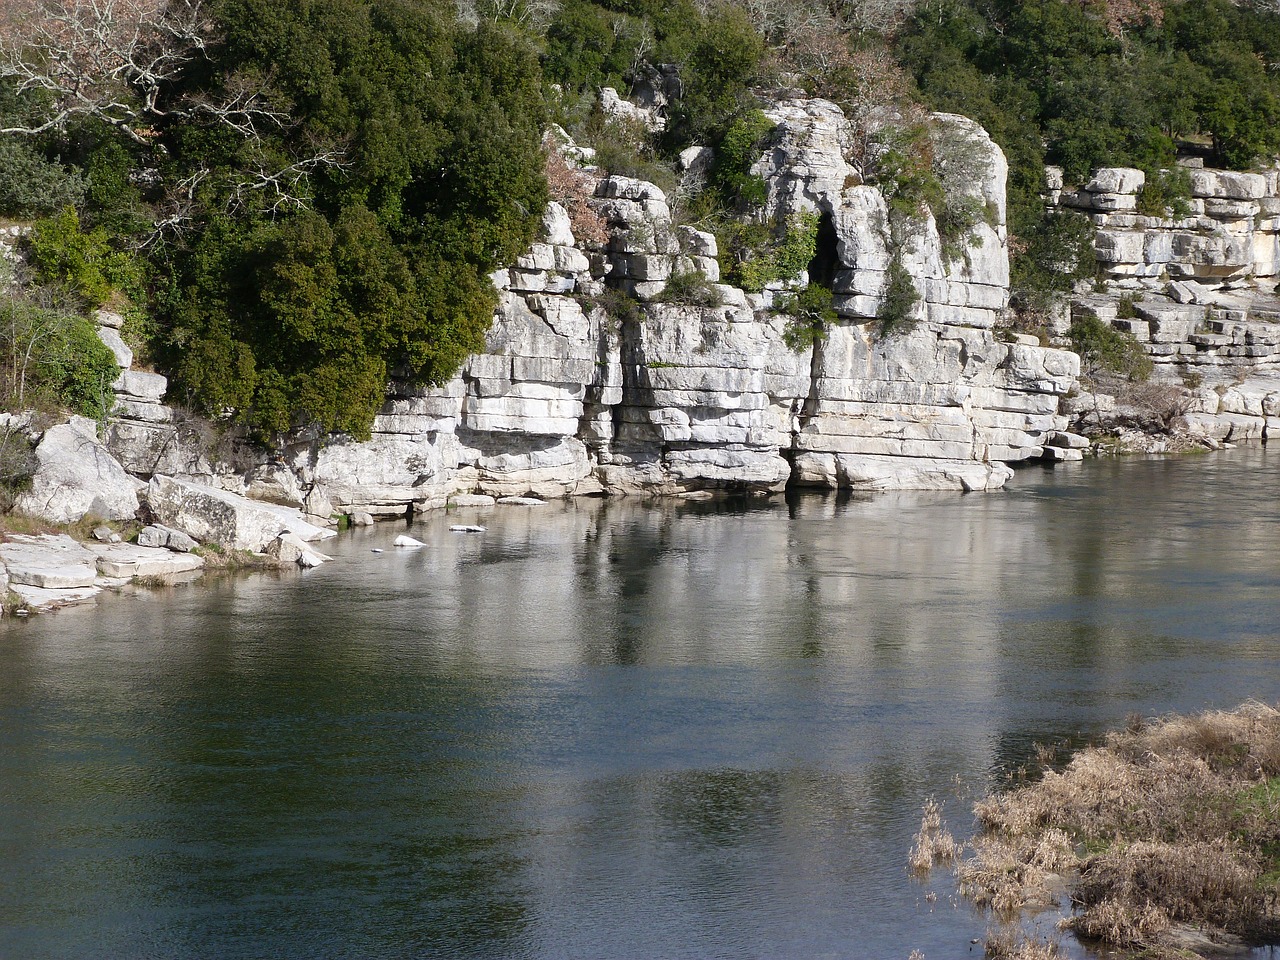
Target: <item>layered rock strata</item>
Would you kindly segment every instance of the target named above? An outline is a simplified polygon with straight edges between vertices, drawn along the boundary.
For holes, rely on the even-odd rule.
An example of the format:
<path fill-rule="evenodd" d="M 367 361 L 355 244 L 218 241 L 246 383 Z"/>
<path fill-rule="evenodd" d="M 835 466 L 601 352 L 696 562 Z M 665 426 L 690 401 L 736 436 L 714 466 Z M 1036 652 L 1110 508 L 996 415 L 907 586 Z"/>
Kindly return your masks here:
<path fill-rule="evenodd" d="M 609 231 L 607 245 L 579 244 L 563 207 L 550 204 L 539 243 L 495 278 L 501 301 L 483 353 L 472 357 L 453 381 L 438 389 L 395 384 L 367 443 L 338 439 L 297 448 L 291 463 L 305 484 L 322 486 L 337 509 L 385 514 L 440 504 L 456 493 L 561 495 L 607 491 L 676 494 L 718 487 L 777 491 L 790 481 L 828 487 L 992 489 L 1008 479 L 1008 463 L 1045 455 L 1046 444 L 1067 426 L 1057 403 L 1074 385 L 1079 361 L 1070 352 L 999 339 L 992 331 L 1008 299 L 1008 263 L 1004 221 L 1005 158 L 980 127 L 960 117 L 938 116 L 939 150 L 954 150 L 975 173 L 962 186 L 986 213 L 951 257 L 932 216 L 923 211 L 904 244 L 894 243 L 886 201 L 875 187 L 860 184 L 845 155 L 849 129 L 837 106 L 817 99 L 779 103 L 768 115 L 777 126 L 756 171 L 768 185 L 767 215 L 778 225 L 806 212 L 820 217 L 818 266 L 830 273 L 839 319 L 812 348 L 788 347 L 788 317 L 771 309 L 778 286 L 803 286 L 804 274 L 755 295 L 722 283 L 715 237 L 675 223 L 667 198 L 656 185 L 619 176 L 599 179 L 592 204 Z M 896 256 L 919 294 L 910 332 L 881 338 L 875 324 Z"/>
<path fill-rule="evenodd" d="M 1146 175 L 1138 169 L 1100 168 L 1081 190 L 1062 190 L 1059 172 L 1050 167 L 1051 202 L 1088 214 L 1097 229 L 1093 251 L 1109 292 L 1077 295 L 1070 306 L 1074 319 L 1090 314 L 1134 338 L 1153 361 L 1153 381 L 1187 387 L 1164 395 L 1158 417 L 1177 420 L 1180 431 L 1212 441 L 1256 440 L 1280 435 L 1280 302 L 1273 291 L 1280 273 L 1280 171 L 1246 173 L 1190 168 L 1189 215 L 1178 218 L 1147 217 L 1136 212 Z M 1068 408 L 1081 425 L 1110 429 L 1142 417 L 1132 400 L 1085 396 L 1075 399 Z M 1137 407 L 1159 391 L 1137 390 Z"/>

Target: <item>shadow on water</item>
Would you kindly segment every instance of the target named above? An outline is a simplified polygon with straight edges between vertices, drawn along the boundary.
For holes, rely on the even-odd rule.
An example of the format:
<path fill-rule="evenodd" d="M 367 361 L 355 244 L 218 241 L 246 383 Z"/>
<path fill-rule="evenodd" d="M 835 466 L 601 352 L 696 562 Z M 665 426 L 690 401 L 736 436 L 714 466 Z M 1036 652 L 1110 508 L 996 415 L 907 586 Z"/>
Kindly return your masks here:
<path fill-rule="evenodd" d="M 949 897 L 946 877 L 913 881 L 904 862 L 925 798 L 938 796 L 954 829 L 971 830 L 971 799 L 1039 760 L 1037 744 L 1086 742 L 1127 717 L 1279 697 L 1280 512 L 1267 451 L 1242 449 L 1210 458 L 1092 463 L 1053 472 L 1021 471 L 1004 494 L 814 494 L 663 504 L 598 499 L 536 508 L 472 508 L 418 518 L 419 551 L 389 547 L 401 525 L 351 532 L 332 547 L 338 561 L 308 574 L 219 579 L 191 588 L 129 593 L 0 631 L 0 957 L 905 957 L 915 948 L 931 959 L 968 957 L 987 920 Z M 480 537 L 450 533 L 450 524 L 479 522 L 489 529 Z"/>

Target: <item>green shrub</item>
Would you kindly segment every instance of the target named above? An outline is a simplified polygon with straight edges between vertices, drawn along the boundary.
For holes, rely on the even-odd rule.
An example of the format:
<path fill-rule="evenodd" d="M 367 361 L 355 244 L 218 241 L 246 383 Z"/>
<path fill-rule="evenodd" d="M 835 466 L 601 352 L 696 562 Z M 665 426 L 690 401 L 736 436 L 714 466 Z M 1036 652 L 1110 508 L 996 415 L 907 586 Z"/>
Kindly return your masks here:
<path fill-rule="evenodd" d="M 799 292 L 780 296 L 775 302 L 774 309 L 789 316 L 783 335 L 783 341 L 793 352 L 808 349 L 825 338 L 828 329 L 838 318 L 832 304 L 833 294 L 829 288 L 812 282 Z"/>
<path fill-rule="evenodd" d="M 694 270 L 673 273 L 657 300 L 664 303 L 709 308 L 718 307 L 723 304 L 723 295 L 702 273 Z"/>
<path fill-rule="evenodd" d="M 748 209 L 763 205 L 767 198 L 767 187 L 764 180 L 750 172 L 760 154 L 763 141 L 776 126 L 760 110 L 756 109 L 740 115 L 731 122 L 721 137 L 709 175 L 709 179 L 719 195 L 722 205 L 727 209 Z"/>
<path fill-rule="evenodd" d="M 1141 298 L 1140 296 L 1131 293 L 1121 296 L 1117 303 L 1117 317 L 1120 319 L 1133 319 L 1138 316 L 1137 311 L 1136 304 Z"/>
<path fill-rule="evenodd" d="M 64 285 L 91 307 L 103 306 L 118 292 L 135 291 L 141 286 L 139 265 L 129 254 L 112 249 L 105 229 L 82 230 L 79 217 L 74 207 L 66 207 L 55 215 L 36 222 L 27 240 L 27 253 L 39 283 Z"/>
<path fill-rule="evenodd" d="M 1086 314 L 1073 320 L 1068 332 L 1074 349 L 1081 357 L 1083 367 L 1088 374 L 1111 373 L 1136 382 L 1143 382 L 1151 375 L 1153 364 L 1140 343 L 1131 336 L 1119 331 L 1092 314 Z"/>
<path fill-rule="evenodd" d="M 889 266 L 887 287 L 877 317 L 877 337 L 882 340 L 911 332 L 919 322 L 913 310 L 919 299 L 919 294 L 908 271 L 895 255 Z"/>
<path fill-rule="evenodd" d="M 1087 216 L 1073 212 L 1044 213 L 1029 226 L 1019 240 L 1022 249 L 1016 257 L 1011 257 L 1011 298 L 1018 312 L 1039 315 L 1047 313 L 1055 299 L 1070 291 L 1077 281 L 1093 277 L 1098 269 L 1093 247 L 1095 228 Z"/>
<path fill-rule="evenodd" d="M 749 292 L 760 292 L 771 283 L 792 281 L 807 269 L 816 252 L 819 223 L 819 218 L 813 214 L 805 214 L 792 218 L 781 238 L 770 238 L 767 228 L 758 224 L 730 229 L 719 237 L 723 249 L 728 249 L 733 262 L 729 271 L 729 280 Z"/>
<path fill-rule="evenodd" d="M 78 171 L 44 159 L 27 141 L 12 136 L 0 139 L 0 215 L 18 218 L 28 218 L 46 216 L 66 207 L 78 205 L 85 197 L 86 185 Z"/>
<path fill-rule="evenodd" d="M 6 404 L 11 410 L 54 404 L 95 419 L 103 419 L 109 414 L 115 399 L 111 386 L 120 373 L 114 356 L 98 337 L 94 325 L 84 317 L 10 298 L 0 301 L 0 347 L 3 351 Z"/>
<path fill-rule="evenodd" d="M 616 288 L 605 288 L 601 294 L 586 301 L 585 306 L 595 306 L 603 310 L 615 328 L 627 323 L 641 323 L 644 319 L 644 308 L 639 302 Z"/>
<path fill-rule="evenodd" d="M 1191 183 L 1189 171 L 1180 167 L 1170 169 L 1150 170 L 1146 172 L 1146 179 L 1138 194 L 1137 203 L 1138 212 L 1146 216 L 1179 219 L 1190 216 Z"/>
<path fill-rule="evenodd" d="M 597 116 L 585 135 L 596 145 L 595 163 L 609 174 L 629 177 L 654 183 L 667 194 L 673 193 L 678 185 L 678 178 L 670 166 L 659 159 L 644 127 L 637 122 L 620 119 L 603 120 Z"/>

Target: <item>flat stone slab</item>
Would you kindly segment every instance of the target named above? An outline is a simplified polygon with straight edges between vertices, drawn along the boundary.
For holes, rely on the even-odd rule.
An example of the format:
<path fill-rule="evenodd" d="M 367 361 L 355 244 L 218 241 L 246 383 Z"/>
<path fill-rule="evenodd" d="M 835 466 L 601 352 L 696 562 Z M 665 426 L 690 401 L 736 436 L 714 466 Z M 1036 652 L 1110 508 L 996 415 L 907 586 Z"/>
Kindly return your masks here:
<path fill-rule="evenodd" d="M 488 495 L 474 494 L 456 494 L 448 498 L 449 505 L 457 507 L 466 507 L 489 506 L 494 505 L 497 500 L 493 497 Z"/>
<path fill-rule="evenodd" d="M 11 583 L 10 589 L 22 599 L 25 605 L 34 609 L 47 610 L 92 601 L 101 591 L 98 586 L 56 589 L 36 587 L 24 584 Z"/>
<path fill-rule="evenodd" d="M 530 506 L 545 505 L 546 501 L 538 498 L 518 496 L 500 497 L 496 502 L 499 504 L 508 505 Z"/>
<path fill-rule="evenodd" d="M 486 531 L 486 527 L 479 525 L 453 525 L 449 528 L 451 532 L 471 533 L 482 533 Z"/>
<path fill-rule="evenodd" d="M 10 541 L 0 545 L 0 560 L 7 569 L 11 586 L 16 590 L 19 585 L 50 590 L 61 590 L 92 587 L 98 574 L 96 557 L 87 549 L 67 535 L 45 535 L 41 536 L 14 536 Z"/>
<path fill-rule="evenodd" d="M 141 577 L 166 577 L 198 570 L 204 566 L 203 557 L 188 553 L 176 553 L 164 548 L 147 547 L 121 543 L 117 544 L 92 544 L 88 549 L 97 556 L 97 571 L 104 577 L 126 578 Z"/>

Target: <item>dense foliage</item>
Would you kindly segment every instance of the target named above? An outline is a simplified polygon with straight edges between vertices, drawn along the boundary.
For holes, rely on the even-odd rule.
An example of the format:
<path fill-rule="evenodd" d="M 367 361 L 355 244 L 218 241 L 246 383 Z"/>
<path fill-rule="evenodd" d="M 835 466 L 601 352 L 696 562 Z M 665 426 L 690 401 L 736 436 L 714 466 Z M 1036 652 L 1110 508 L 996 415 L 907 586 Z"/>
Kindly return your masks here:
<path fill-rule="evenodd" d="M 232 416 L 270 441 L 300 429 L 367 434 L 391 373 L 440 383 L 482 344 L 496 298 L 486 275 L 527 247 L 548 194 L 541 135 L 551 119 L 598 148 L 602 167 L 658 180 L 686 218 L 718 232 L 727 278 L 755 290 L 799 275 L 814 252 L 815 223 L 760 223 L 764 189 L 750 169 L 772 130 L 759 109 L 767 92 L 798 87 L 839 102 L 852 122 L 850 160 L 887 195 L 897 223 L 931 209 L 954 257 L 963 254 L 968 229 L 990 213 L 946 182 L 933 158 L 945 154 L 954 177 L 965 169 L 951 146 L 931 140 L 929 108 L 966 114 L 984 125 L 1010 158 L 1009 216 L 1016 304 L 1034 312 L 1089 268 L 1087 220 L 1044 214 L 1044 163 L 1058 163 L 1075 183 L 1099 165 L 1133 164 L 1149 171 L 1143 210 L 1178 213 L 1186 178 L 1162 173 L 1179 151 L 1198 151 L 1212 163 L 1241 168 L 1280 150 L 1280 19 L 1269 4 L 1218 0 L 854 0 L 824 6 L 800 0 L 304 0 L 284 4 L 261 0 L 124 0 L 98 6 L 55 0 L 18 0 L 0 29 L 0 124 L 27 133 L 0 135 L 0 215 L 38 222 L 28 241 L 35 309 L 57 300 L 59 315 L 106 305 L 125 312 L 189 404 L 217 416 Z M 657 133 L 606 119 L 595 104 L 604 85 L 661 92 L 667 125 Z M 907 325 L 915 291 L 896 273 L 882 323 L 887 333 Z M 676 153 L 695 142 L 715 150 L 702 173 L 677 168 Z M 829 306 L 815 293 L 801 327 L 820 333 Z M 688 283 L 680 295 L 693 303 L 704 293 Z M 111 23 L 91 19 L 98 8 L 114 10 Z M 75 15 L 46 30 L 54 11 Z"/>

